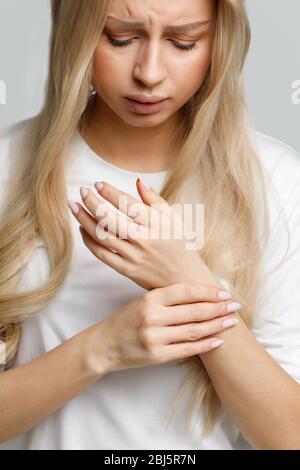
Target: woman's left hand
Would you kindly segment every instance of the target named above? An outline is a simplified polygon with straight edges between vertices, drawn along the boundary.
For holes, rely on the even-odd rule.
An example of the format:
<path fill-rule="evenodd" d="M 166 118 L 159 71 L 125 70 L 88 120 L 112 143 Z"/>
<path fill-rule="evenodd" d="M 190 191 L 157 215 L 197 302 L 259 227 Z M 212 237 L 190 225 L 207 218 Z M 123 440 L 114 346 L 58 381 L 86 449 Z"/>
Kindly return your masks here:
<path fill-rule="evenodd" d="M 196 281 L 209 285 L 218 285 L 209 269 L 196 250 L 187 250 L 186 245 L 191 240 L 186 238 L 184 226 L 182 225 L 181 238 L 174 237 L 174 227 L 184 222 L 169 204 L 152 188 L 146 188 L 138 178 L 137 186 L 142 202 L 106 183 L 95 184 L 97 191 L 104 200 L 100 200 L 93 192 L 86 188 L 81 188 L 81 196 L 84 204 L 88 210 L 81 205 L 69 201 L 69 206 L 79 223 L 83 240 L 88 249 L 100 260 L 147 290 L 183 282 Z M 163 228 L 168 231 L 163 232 Z"/>

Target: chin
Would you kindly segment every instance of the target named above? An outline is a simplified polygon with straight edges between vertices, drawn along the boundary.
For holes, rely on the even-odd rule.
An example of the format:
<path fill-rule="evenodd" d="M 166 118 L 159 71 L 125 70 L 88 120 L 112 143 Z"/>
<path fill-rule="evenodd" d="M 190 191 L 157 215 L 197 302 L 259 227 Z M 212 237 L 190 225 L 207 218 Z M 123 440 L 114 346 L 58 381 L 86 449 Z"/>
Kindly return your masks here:
<path fill-rule="evenodd" d="M 134 127 L 141 128 L 150 128 L 158 126 L 164 123 L 167 120 L 162 118 L 158 119 L 153 115 L 154 116 L 149 116 L 142 118 L 138 115 L 136 119 L 126 120 L 125 121 L 126 123 Z"/>

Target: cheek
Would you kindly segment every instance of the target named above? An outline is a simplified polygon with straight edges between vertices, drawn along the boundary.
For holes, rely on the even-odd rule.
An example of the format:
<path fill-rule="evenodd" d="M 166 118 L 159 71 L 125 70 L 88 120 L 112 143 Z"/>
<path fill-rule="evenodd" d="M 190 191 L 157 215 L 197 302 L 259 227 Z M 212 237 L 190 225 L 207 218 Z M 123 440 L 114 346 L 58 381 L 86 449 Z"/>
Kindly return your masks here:
<path fill-rule="evenodd" d="M 124 63 L 120 57 L 114 59 L 114 55 L 103 46 L 102 45 L 97 48 L 94 55 L 93 64 L 93 81 L 95 85 L 101 89 L 112 89 L 116 86 L 120 87 L 120 82 L 119 77 L 124 75 L 125 71 L 126 63 Z"/>
<path fill-rule="evenodd" d="M 205 54 L 201 55 L 194 59 L 185 63 L 183 68 L 182 64 L 176 68 L 173 75 L 176 79 L 178 89 L 185 90 L 184 94 L 188 95 L 192 94 L 200 87 L 203 82 L 210 64 L 210 56 Z"/>
<path fill-rule="evenodd" d="M 210 37 L 199 42 L 196 49 L 190 52 L 182 53 L 183 59 L 175 63 L 172 71 L 172 75 L 177 82 L 178 88 L 182 86 L 182 90 L 185 90 L 185 94 L 190 94 L 200 87 L 204 80 L 211 61 L 211 44 Z M 187 57 L 184 57 L 185 53 Z"/>

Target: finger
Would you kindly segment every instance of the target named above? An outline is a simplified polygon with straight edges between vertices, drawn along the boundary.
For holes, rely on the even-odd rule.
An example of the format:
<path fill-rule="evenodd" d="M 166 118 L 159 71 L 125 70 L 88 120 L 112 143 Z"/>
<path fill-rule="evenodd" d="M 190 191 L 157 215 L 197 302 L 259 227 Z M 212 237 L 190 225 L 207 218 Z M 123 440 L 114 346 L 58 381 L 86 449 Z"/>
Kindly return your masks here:
<path fill-rule="evenodd" d="M 83 198 L 86 205 L 96 218 L 101 232 L 101 227 L 116 235 L 120 239 L 126 240 L 132 244 L 139 242 L 139 241 L 151 238 L 158 239 L 154 228 L 135 223 L 131 218 L 114 208 L 113 210 L 105 204 L 101 203 L 99 205 L 99 201 L 90 190 L 89 193 Z M 124 249 L 127 249 L 126 245 Z M 157 214 L 160 214 L 156 211 Z"/>
<path fill-rule="evenodd" d="M 203 301 L 212 302 L 219 302 L 227 297 L 227 298 L 231 298 L 231 294 L 216 286 L 208 285 L 198 282 L 187 282 L 185 283 L 180 283 L 157 289 L 156 290 L 148 294 L 157 296 L 159 301 L 164 305 L 168 306 L 169 305 L 183 304 L 191 302 Z"/>
<path fill-rule="evenodd" d="M 105 182 L 95 183 L 95 187 L 99 194 L 114 206 L 118 210 L 126 215 L 136 223 L 146 226 L 150 226 L 151 220 L 151 208 L 140 201 L 134 198 L 129 194 L 119 190 L 112 185 Z"/>
<path fill-rule="evenodd" d="M 83 208 L 79 203 L 75 203 L 73 201 L 69 201 L 69 205 L 75 217 L 81 226 L 83 226 L 86 233 L 87 233 L 92 237 L 95 242 L 115 251 L 126 258 L 130 253 L 132 248 L 129 242 L 125 239 L 119 239 L 117 235 L 109 231 L 105 232 L 103 227 Z M 74 213 L 74 203 L 77 209 L 77 213 Z"/>
<path fill-rule="evenodd" d="M 87 233 L 88 232 L 96 241 L 97 239 L 96 230 L 97 222 L 91 215 L 91 214 L 86 211 L 84 207 L 80 204 L 76 202 L 76 203 L 72 201 L 68 201 L 69 206 L 74 216 L 77 220 L 81 226 L 83 226 Z"/>
<path fill-rule="evenodd" d="M 163 326 L 185 324 L 195 322 L 202 322 L 206 320 L 210 320 L 214 318 L 238 311 L 241 307 L 241 304 L 229 301 L 223 302 L 202 302 L 185 304 L 181 305 L 164 307 L 165 309 L 164 313 L 160 315 L 157 315 L 156 324 Z"/>
<path fill-rule="evenodd" d="M 161 355 L 165 358 L 167 362 L 197 355 L 206 353 L 222 345 L 224 341 L 217 337 L 210 337 L 212 338 L 207 338 L 193 342 L 189 342 L 174 344 L 169 344 L 163 347 Z"/>
<path fill-rule="evenodd" d="M 171 209 L 170 205 L 161 197 L 157 191 L 145 182 L 144 178 L 140 175 L 136 182 L 137 189 L 143 201 L 150 206 L 155 207 L 161 212 L 169 214 Z"/>
<path fill-rule="evenodd" d="M 113 234 L 108 230 L 104 228 L 98 223 L 96 228 L 97 238 L 98 243 L 107 248 L 117 253 L 127 260 L 131 259 L 135 259 L 135 253 L 133 245 L 127 240 L 119 239 L 117 235 Z"/>
<path fill-rule="evenodd" d="M 118 236 L 120 239 L 129 240 L 131 239 L 131 234 L 138 232 L 140 225 L 138 225 L 128 218 L 122 214 L 116 211 L 115 212 L 108 209 L 103 205 L 99 205 L 96 211 L 96 217 L 98 221 L 98 226 L 106 229 L 110 232 Z"/>
<path fill-rule="evenodd" d="M 154 337 L 154 341 L 163 344 L 180 343 L 188 341 L 196 341 L 204 338 L 210 335 L 214 335 L 222 332 L 226 329 L 231 327 L 237 324 L 239 320 L 233 315 L 228 315 L 214 319 L 197 323 L 190 323 L 177 326 L 170 326 L 162 328 L 160 327 L 151 328 L 151 333 Z M 233 320 L 230 322 L 227 320 Z"/>
<path fill-rule="evenodd" d="M 80 227 L 81 234 L 84 242 L 88 249 L 99 259 L 119 273 L 124 274 L 125 268 L 126 263 L 123 257 L 116 253 L 110 250 L 96 242 L 91 236 Z"/>
<path fill-rule="evenodd" d="M 83 203 L 96 219 L 99 223 L 103 218 L 107 218 L 110 225 L 109 229 L 112 233 L 116 233 L 120 238 L 127 238 L 127 234 L 130 225 L 134 223 L 132 219 L 128 217 L 123 213 L 119 211 L 113 206 L 109 205 L 106 201 L 102 201 L 91 191 L 87 188 L 82 187 L 80 191 Z"/>

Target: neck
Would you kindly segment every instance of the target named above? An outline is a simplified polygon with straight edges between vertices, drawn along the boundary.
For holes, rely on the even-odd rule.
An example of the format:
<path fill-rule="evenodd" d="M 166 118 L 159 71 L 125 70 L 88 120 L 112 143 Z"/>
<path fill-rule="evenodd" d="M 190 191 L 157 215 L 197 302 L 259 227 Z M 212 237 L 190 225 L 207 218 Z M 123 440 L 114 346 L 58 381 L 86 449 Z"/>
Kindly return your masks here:
<path fill-rule="evenodd" d="M 97 96 L 93 105 L 86 119 L 83 136 L 89 146 L 99 155 L 110 163 L 129 171 L 150 173 L 170 170 L 174 164 L 180 140 L 179 133 L 182 128 L 182 114 L 178 112 L 162 124 L 155 127 L 136 127 L 126 123 L 121 119 Z"/>

